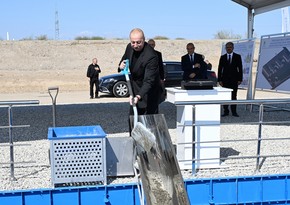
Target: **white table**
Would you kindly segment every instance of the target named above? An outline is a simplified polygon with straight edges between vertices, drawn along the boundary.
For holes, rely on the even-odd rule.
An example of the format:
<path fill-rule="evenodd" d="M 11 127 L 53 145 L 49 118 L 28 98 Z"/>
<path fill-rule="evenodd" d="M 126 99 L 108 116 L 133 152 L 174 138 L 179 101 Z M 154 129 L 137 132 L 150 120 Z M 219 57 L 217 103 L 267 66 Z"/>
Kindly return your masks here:
<path fill-rule="evenodd" d="M 220 165 L 220 142 L 206 143 L 200 143 L 206 141 L 220 141 L 220 126 L 221 106 L 218 104 L 213 104 L 209 105 L 197 105 L 195 106 L 191 105 L 177 106 L 177 160 L 192 160 L 194 157 L 197 161 L 194 162 L 190 161 L 179 161 L 180 169 L 185 170 L 189 169 L 210 168 L 218 168 Z M 184 90 L 180 88 L 167 88 L 167 101 L 172 103 L 183 102 L 191 102 L 204 101 L 227 100 L 231 100 L 231 89 L 219 87 L 214 87 L 214 89 L 204 90 Z M 192 142 L 195 141 L 195 149 L 192 149 Z M 210 158 L 217 158 L 215 159 L 209 159 Z M 191 126 L 194 124 L 195 122 L 195 126 Z M 203 159 L 207 159 L 209 160 L 201 160 Z"/>

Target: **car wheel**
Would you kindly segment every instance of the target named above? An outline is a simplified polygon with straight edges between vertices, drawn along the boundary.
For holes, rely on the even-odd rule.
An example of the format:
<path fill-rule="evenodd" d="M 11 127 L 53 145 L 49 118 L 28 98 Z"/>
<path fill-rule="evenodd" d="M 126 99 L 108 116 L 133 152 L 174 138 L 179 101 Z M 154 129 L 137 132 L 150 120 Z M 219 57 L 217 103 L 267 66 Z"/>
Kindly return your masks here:
<path fill-rule="evenodd" d="M 118 82 L 114 85 L 113 90 L 113 94 L 117 97 L 125 97 L 129 96 L 129 92 L 128 87 L 126 82 L 122 81 Z"/>

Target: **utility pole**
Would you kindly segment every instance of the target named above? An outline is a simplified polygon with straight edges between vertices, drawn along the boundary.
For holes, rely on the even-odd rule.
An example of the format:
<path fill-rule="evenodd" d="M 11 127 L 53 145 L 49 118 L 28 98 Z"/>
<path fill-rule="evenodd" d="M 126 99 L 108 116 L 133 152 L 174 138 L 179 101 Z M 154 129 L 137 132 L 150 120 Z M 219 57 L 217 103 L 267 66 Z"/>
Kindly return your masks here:
<path fill-rule="evenodd" d="M 59 40 L 59 24 L 58 15 L 58 11 L 56 8 L 55 15 L 55 40 Z"/>
<path fill-rule="evenodd" d="M 281 9 L 282 15 L 282 33 L 288 32 L 290 31 L 289 18 L 289 14 L 288 7 L 285 7 Z"/>

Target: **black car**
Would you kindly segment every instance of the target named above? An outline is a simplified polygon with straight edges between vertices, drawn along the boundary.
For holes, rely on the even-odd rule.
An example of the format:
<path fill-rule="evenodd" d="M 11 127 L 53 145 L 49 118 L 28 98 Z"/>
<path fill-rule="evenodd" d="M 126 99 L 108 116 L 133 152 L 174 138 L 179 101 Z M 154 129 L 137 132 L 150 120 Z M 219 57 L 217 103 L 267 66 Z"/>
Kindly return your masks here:
<path fill-rule="evenodd" d="M 101 77 L 99 80 L 99 91 L 104 93 L 108 93 L 115 96 L 116 97 L 125 97 L 129 96 L 129 92 L 124 74 L 123 74 L 117 73 L 119 74 L 115 74 Z M 164 68 L 166 79 L 164 82 L 165 83 L 165 87 L 180 87 L 182 79 L 183 79 L 183 72 L 181 66 L 181 62 L 173 61 L 167 61 L 162 64 L 164 64 Z M 208 79 L 212 81 L 216 84 L 217 82 L 216 72 L 209 70 L 208 69 L 207 74 Z"/>

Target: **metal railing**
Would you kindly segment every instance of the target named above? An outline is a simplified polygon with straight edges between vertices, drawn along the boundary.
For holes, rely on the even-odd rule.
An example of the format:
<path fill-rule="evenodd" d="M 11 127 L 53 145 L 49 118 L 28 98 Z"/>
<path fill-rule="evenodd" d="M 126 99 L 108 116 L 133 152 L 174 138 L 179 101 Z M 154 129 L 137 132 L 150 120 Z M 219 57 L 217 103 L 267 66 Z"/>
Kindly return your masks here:
<path fill-rule="evenodd" d="M 287 120 L 283 121 L 269 121 L 265 122 L 263 118 L 264 118 L 264 113 L 265 107 L 275 104 L 279 104 L 290 105 L 290 98 L 285 98 L 283 99 L 268 99 L 246 100 L 228 100 L 206 101 L 202 101 L 190 102 L 186 101 L 182 102 L 176 102 L 175 105 L 178 106 L 187 106 L 185 105 L 193 106 L 193 110 L 195 110 L 195 106 L 200 105 L 233 105 L 231 104 L 240 105 L 257 105 L 259 109 L 258 108 L 259 113 L 257 122 L 243 122 L 239 121 L 238 123 L 229 122 L 231 123 L 221 123 L 221 125 L 231 125 L 235 124 L 242 125 L 258 125 L 258 131 L 256 139 L 235 139 L 212 141 L 197 141 L 193 138 L 192 142 L 177 143 L 180 145 L 191 144 L 195 150 L 194 145 L 206 143 L 211 143 L 234 142 L 257 142 L 256 153 L 255 155 L 247 156 L 231 156 L 225 157 L 200 159 L 196 159 L 194 154 L 192 160 L 177 160 L 183 162 L 188 161 L 192 161 L 194 169 L 194 165 L 197 161 L 210 160 L 218 160 L 239 159 L 256 158 L 256 162 L 255 171 L 259 171 L 260 167 L 260 159 L 270 157 L 290 157 L 290 152 L 285 154 L 281 154 L 261 155 L 261 142 L 268 140 L 268 141 L 275 140 L 289 140 L 290 142 L 290 137 L 278 137 L 262 138 L 262 126 L 265 125 L 273 124 L 277 125 L 282 124 L 289 124 L 290 126 L 290 121 Z M 208 123 L 204 124 L 199 122 L 198 124 L 194 123 L 192 125 L 193 127 L 198 126 L 216 126 L 216 123 Z M 195 170 L 192 170 L 193 175 L 195 172 Z M 285 111 L 285 108 L 280 110 Z M 178 126 L 183 126 L 182 124 Z"/>
<path fill-rule="evenodd" d="M 16 180 L 14 174 L 14 164 L 18 163 L 14 161 L 14 148 L 13 133 L 13 129 L 16 128 L 23 128 L 30 127 L 30 125 L 13 125 L 13 115 L 12 108 L 13 106 L 30 105 L 35 104 L 39 104 L 39 101 L 37 100 L 23 100 L 21 101 L 0 101 L 0 107 L 4 106 L 7 107 L 8 105 L 8 126 L 0 126 L 0 129 L 8 129 L 9 131 L 9 144 L 7 145 L 1 145 L 4 146 L 9 146 L 10 148 L 10 161 L 7 163 L 0 163 L 3 164 L 10 164 L 10 179 L 12 180 Z M 26 146 L 29 144 L 18 144 L 21 146 Z M 23 163 L 25 162 L 21 162 L 19 163 Z"/>

